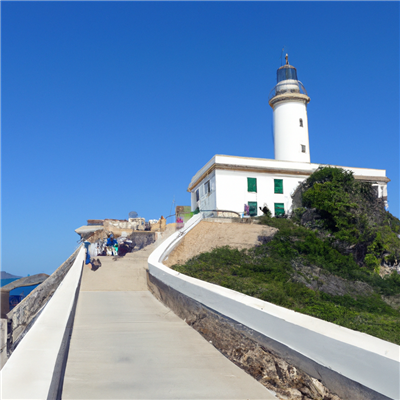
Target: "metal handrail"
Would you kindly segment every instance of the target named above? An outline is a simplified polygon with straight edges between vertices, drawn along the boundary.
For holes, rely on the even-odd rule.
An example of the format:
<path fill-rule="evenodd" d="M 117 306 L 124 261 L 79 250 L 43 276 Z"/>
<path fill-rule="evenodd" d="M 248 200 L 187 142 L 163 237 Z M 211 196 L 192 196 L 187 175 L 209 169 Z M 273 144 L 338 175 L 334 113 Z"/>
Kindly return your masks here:
<path fill-rule="evenodd" d="M 304 94 L 308 96 L 308 94 L 303 84 L 299 81 L 297 81 L 297 82 L 299 86 L 299 90 L 293 90 L 295 89 L 289 90 L 281 91 L 278 93 L 277 94 L 276 89 L 279 84 L 275 85 L 275 86 L 270 92 L 268 97 L 268 101 L 269 101 L 278 94 L 291 93 L 297 93 Z M 282 83 L 281 81 L 280 84 Z"/>
<path fill-rule="evenodd" d="M 199 210 L 199 213 L 204 212 L 227 212 L 237 214 L 239 218 L 241 217 L 240 213 L 236 212 L 237 211 L 227 210 L 223 210 L 219 209 L 217 210 Z M 183 213 L 179 213 L 179 215 L 187 214 L 191 214 L 193 212 L 181 212 Z M 173 216 L 174 216 L 178 215 L 175 213 L 170 215 L 165 218 L 166 219 Z"/>
<path fill-rule="evenodd" d="M 240 213 L 235 211 L 229 210 L 223 210 L 220 209 L 216 210 L 200 210 L 200 212 L 220 212 L 231 213 L 236 214 L 239 218 L 241 217 Z"/>

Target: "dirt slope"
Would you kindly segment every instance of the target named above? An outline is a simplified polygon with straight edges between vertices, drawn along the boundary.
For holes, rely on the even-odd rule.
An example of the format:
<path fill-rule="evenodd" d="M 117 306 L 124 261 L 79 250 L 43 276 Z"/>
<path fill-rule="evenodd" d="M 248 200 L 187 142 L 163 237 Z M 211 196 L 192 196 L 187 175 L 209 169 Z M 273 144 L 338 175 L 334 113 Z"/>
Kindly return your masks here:
<path fill-rule="evenodd" d="M 266 237 L 274 235 L 277 229 L 263 225 L 236 223 L 227 223 L 202 221 L 186 235 L 178 246 L 172 252 L 164 262 L 164 264 L 170 267 L 175 264 L 182 264 L 191 258 L 201 253 L 210 251 L 217 247 L 228 246 L 239 249 L 250 248 L 260 243 L 259 237 Z"/>

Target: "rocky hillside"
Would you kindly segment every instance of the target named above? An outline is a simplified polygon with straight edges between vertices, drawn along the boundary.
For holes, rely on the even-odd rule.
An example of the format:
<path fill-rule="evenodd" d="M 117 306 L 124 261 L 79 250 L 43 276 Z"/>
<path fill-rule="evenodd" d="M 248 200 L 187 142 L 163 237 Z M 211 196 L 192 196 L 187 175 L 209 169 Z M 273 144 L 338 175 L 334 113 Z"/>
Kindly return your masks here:
<path fill-rule="evenodd" d="M 294 211 L 293 220 L 304 226 L 319 231 L 322 236 L 329 239 L 330 243 L 343 254 L 351 254 L 359 266 L 378 272 L 393 272 L 386 269 L 389 268 L 395 269 L 399 265 L 400 247 L 400 221 L 385 210 L 383 200 L 377 197 L 376 189 L 369 183 L 356 181 L 350 171 L 332 167 L 318 168 L 297 190 L 294 194 Z"/>
<path fill-rule="evenodd" d="M 277 233 L 259 246 L 241 251 L 227 247 L 221 247 L 194 257 L 183 265 L 172 266 L 178 271 L 267 301 L 396 343 L 400 345 L 400 276 L 398 272 L 400 252 L 400 221 L 384 209 L 383 202 L 378 198 L 371 184 L 356 181 L 349 172 L 334 168 L 323 168 L 316 171 L 295 193 L 295 210 L 290 218 L 272 218 L 265 214 L 258 222 L 278 229 Z"/>

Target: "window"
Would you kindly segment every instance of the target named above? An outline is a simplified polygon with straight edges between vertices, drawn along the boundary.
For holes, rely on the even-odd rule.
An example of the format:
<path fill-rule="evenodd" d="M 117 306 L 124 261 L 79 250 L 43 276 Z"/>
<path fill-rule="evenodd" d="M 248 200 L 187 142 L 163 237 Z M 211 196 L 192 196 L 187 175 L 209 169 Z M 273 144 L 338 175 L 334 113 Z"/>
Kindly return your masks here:
<path fill-rule="evenodd" d="M 303 121 L 301 117 L 299 120 L 299 126 L 302 127 L 303 127 Z"/>
<path fill-rule="evenodd" d="M 305 153 L 306 151 L 306 146 L 305 145 L 301 145 L 301 152 Z"/>
<path fill-rule="evenodd" d="M 275 208 L 275 216 L 282 215 L 286 214 L 285 213 L 284 208 L 284 204 L 282 203 L 276 203 L 274 204 Z"/>
<path fill-rule="evenodd" d="M 206 181 L 208 182 L 205 182 L 204 187 L 205 195 L 209 194 L 210 193 L 211 193 L 210 181 Z"/>
<path fill-rule="evenodd" d="M 252 216 L 257 216 L 257 202 L 248 202 L 249 210 L 249 215 Z"/>
<path fill-rule="evenodd" d="M 256 178 L 247 178 L 248 188 L 248 192 L 257 192 L 257 182 Z"/>
<path fill-rule="evenodd" d="M 195 193 L 196 195 L 196 202 L 200 201 L 199 200 L 199 196 L 200 198 L 199 193 L 199 189 L 197 189 Z"/>
<path fill-rule="evenodd" d="M 283 180 L 281 179 L 274 179 L 274 193 L 279 194 L 283 194 Z"/>

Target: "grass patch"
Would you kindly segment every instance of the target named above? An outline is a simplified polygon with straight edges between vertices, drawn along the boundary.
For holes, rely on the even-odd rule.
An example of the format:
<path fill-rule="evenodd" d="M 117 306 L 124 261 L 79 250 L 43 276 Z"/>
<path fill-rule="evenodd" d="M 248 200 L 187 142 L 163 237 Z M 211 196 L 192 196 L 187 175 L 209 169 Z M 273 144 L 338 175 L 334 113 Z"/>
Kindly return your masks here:
<path fill-rule="evenodd" d="M 302 249 L 303 262 L 307 262 L 307 249 L 311 249 L 311 259 L 317 259 L 324 256 L 312 246 L 304 243 L 308 237 L 301 229 L 298 236 L 283 234 L 279 232 L 272 241 L 264 245 L 248 250 L 241 251 L 227 247 L 218 248 L 193 258 L 183 265 L 176 265 L 171 268 L 181 273 L 231 289 L 272 303 L 352 329 L 369 334 L 400 345 L 400 313 L 392 308 L 383 301 L 378 292 L 368 296 L 361 296 L 355 299 L 349 296 L 332 296 L 322 292 L 311 290 L 301 283 L 291 282 L 291 259 L 298 257 L 300 249 Z M 331 270 L 338 270 L 339 264 L 333 259 L 332 255 L 326 254 L 332 265 Z M 280 221 L 281 226 L 289 223 Z M 345 268 L 346 275 L 349 268 Z M 375 286 L 380 289 L 380 285 Z"/>

